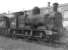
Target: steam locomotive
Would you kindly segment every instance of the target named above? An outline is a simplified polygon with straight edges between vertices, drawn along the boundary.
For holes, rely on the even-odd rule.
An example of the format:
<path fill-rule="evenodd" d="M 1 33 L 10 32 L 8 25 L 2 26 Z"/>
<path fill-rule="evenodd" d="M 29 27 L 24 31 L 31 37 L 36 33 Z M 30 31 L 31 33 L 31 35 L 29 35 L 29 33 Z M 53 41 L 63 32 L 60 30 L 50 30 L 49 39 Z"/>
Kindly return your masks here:
<path fill-rule="evenodd" d="M 27 14 L 27 11 L 23 12 L 18 12 L 14 14 L 16 18 L 15 18 L 14 22 L 16 23 L 12 24 L 12 22 L 7 22 L 10 21 L 8 18 L 4 18 L 7 19 L 5 23 L 8 23 L 6 24 L 7 30 L 7 32 L 9 36 L 16 38 L 22 38 L 30 40 L 30 39 L 34 39 L 42 41 L 53 41 L 51 42 L 59 40 L 61 31 L 62 29 L 62 17 L 61 13 L 57 12 L 58 11 L 54 12 L 54 11 L 47 14 L 43 15 L 40 14 L 40 8 L 36 7 L 32 10 L 32 14 L 31 15 Z M 55 4 L 57 5 L 56 2 Z M 56 8 L 55 7 L 55 9 L 56 9 Z M 10 27 L 10 25 L 11 25 L 11 26 Z M 8 27 L 7 28 L 7 26 L 8 26 Z"/>

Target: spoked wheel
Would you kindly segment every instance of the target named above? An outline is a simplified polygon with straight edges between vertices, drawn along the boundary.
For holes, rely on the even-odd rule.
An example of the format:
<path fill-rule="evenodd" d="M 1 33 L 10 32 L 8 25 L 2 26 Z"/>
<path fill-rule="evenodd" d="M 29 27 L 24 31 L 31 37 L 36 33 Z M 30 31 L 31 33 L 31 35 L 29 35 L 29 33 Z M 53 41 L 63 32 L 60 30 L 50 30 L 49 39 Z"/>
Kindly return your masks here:
<path fill-rule="evenodd" d="M 16 32 L 17 31 L 13 30 L 11 35 L 12 39 L 16 39 Z"/>
<path fill-rule="evenodd" d="M 40 34 L 40 39 L 41 41 L 45 41 L 46 37 L 46 33 L 43 31 L 41 31 Z"/>
<path fill-rule="evenodd" d="M 9 37 L 12 37 L 10 38 L 14 37 L 15 31 L 14 29 L 11 29 L 9 33 Z"/>
<path fill-rule="evenodd" d="M 38 41 L 42 41 L 43 33 L 42 31 L 38 30 L 33 30 L 32 33 L 32 40 L 40 42 Z"/>
<path fill-rule="evenodd" d="M 27 40 L 31 38 L 32 32 L 31 34 L 31 30 L 24 30 L 24 39 L 28 39 Z"/>

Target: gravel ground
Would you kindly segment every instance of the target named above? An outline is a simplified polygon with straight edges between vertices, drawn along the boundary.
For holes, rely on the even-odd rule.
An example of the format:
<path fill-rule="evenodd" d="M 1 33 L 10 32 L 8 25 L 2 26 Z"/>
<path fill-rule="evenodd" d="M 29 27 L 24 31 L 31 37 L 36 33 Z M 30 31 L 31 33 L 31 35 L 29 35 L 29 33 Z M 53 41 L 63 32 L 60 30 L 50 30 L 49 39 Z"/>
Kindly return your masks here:
<path fill-rule="evenodd" d="M 34 43 L 32 43 L 20 40 L 12 40 L 4 37 L 0 37 L 0 50 L 68 50 L 66 47 L 66 49 L 62 47 L 56 48 L 51 47 L 47 46 Z"/>
<path fill-rule="evenodd" d="M 61 47 L 56 47 L 58 48 L 48 46 L 43 43 L 44 45 L 39 44 L 30 42 L 27 42 L 23 40 L 14 40 L 4 37 L 0 36 L 0 50 L 68 50 L 68 31 L 66 32 L 65 33 L 65 34 L 63 38 L 62 37 L 62 42 L 65 42 L 67 44 L 65 46 Z"/>

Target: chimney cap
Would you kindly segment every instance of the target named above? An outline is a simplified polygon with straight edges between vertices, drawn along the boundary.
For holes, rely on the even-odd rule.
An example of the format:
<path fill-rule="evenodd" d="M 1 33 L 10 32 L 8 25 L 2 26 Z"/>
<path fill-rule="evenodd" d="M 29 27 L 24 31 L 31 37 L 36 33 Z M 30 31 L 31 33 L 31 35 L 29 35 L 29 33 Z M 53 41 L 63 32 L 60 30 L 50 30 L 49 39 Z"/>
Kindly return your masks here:
<path fill-rule="evenodd" d="M 50 2 L 47 3 L 50 4 Z"/>
<path fill-rule="evenodd" d="M 60 5 L 57 3 L 53 3 L 53 5 Z"/>

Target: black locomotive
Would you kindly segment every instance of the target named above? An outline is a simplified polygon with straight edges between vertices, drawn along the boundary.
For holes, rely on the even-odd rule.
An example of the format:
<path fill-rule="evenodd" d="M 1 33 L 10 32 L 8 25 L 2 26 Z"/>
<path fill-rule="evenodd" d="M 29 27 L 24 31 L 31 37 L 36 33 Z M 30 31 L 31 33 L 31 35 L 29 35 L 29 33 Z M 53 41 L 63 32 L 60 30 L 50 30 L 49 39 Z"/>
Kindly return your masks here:
<path fill-rule="evenodd" d="M 7 32 L 8 34 L 6 35 L 16 38 L 22 38 L 30 40 L 30 39 L 34 39 L 42 41 L 53 41 L 51 42 L 56 41 L 58 41 L 60 38 L 61 34 L 62 30 L 61 32 L 63 26 L 62 25 L 62 17 L 61 12 L 60 14 L 57 10 L 58 5 L 59 4 L 55 3 L 53 5 L 53 11 L 47 14 L 43 15 L 40 14 L 40 8 L 36 7 L 32 10 L 32 14 L 31 15 L 27 14 L 27 11 L 22 12 L 18 12 L 14 13 L 15 17 L 16 17 L 15 20 L 15 24 L 10 24 L 13 22 L 10 22 L 9 18 L 4 18 L 7 19 L 6 22 L 7 24 L 5 25 L 9 27 L 7 27 Z M 10 27 L 10 25 L 11 25 L 11 26 Z M 12 26 L 13 25 L 15 26 Z"/>

